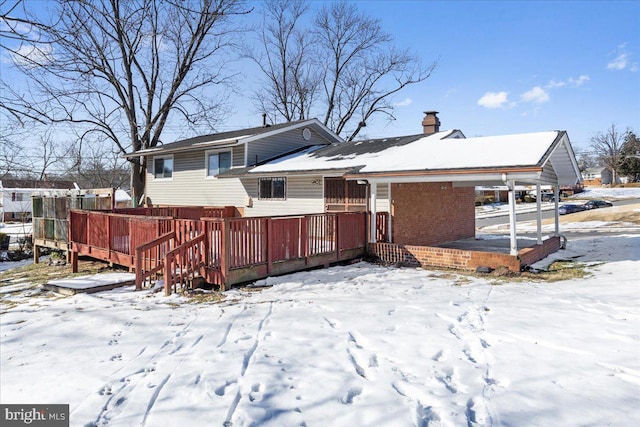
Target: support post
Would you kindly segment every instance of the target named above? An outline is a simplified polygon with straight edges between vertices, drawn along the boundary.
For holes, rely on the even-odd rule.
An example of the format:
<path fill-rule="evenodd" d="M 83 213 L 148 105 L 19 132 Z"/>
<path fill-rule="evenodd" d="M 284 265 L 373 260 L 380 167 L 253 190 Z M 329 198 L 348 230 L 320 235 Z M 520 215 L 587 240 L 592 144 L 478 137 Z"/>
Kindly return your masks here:
<path fill-rule="evenodd" d="M 559 206 L 559 183 L 556 182 L 556 184 L 554 187 L 554 206 L 555 228 L 555 233 L 553 234 L 557 237 L 560 236 L 559 225 L 559 210 L 558 212 Z"/>
<path fill-rule="evenodd" d="M 388 183 L 388 211 L 387 222 L 388 220 L 387 229 L 387 240 L 388 244 L 393 242 L 392 235 L 392 206 L 391 183 Z"/>
<path fill-rule="evenodd" d="M 377 201 L 377 184 L 378 183 L 374 182 L 370 184 L 371 186 L 371 211 L 370 230 L 369 243 L 376 243 L 377 239 L 376 240 L 377 218 L 377 205 L 376 207 Z"/>
<path fill-rule="evenodd" d="M 509 218 L 510 220 L 510 255 L 516 256 L 518 253 L 517 243 L 516 222 L 515 199 L 515 183 L 512 179 L 507 182 L 508 190 Z"/>
<path fill-rule="evenodd" d="M 537 243 L 538 245 L 542 244 L 542 226 L 541 203 L 541 184 L 537 182 L 536 187 L 536 211 L 537 233 Z"/>

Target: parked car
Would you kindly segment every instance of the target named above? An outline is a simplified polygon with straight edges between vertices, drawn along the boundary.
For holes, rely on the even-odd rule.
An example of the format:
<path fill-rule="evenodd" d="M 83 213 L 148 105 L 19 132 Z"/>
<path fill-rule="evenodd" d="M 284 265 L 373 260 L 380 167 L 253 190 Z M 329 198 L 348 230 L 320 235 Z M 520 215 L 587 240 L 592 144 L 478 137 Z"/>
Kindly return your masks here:
<path fill-rule="evenodd" d="M 578 212 L 586 210 L 586 209 L 583 205 L 571 204 L 567 204 L 560 206 L 558 209 L 559 214 L 562 215 Z"/>
<path fill-rule="evenodd" d="M 613 205 L 612 203 L 607 201 L 601 200 L 590 200 L 583 205 L 585 209 L 589 210 L 599 208 L 612 207 Z"/>

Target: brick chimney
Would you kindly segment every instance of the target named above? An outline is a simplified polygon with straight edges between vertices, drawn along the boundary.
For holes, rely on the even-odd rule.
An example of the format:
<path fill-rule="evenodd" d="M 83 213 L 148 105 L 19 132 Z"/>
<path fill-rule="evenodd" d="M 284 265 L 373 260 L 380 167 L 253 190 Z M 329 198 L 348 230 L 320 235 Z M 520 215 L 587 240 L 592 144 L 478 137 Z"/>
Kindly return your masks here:
<path fill-rule="evenodd" d="M 440 125 L 440 121 L 437 116 L 438 112 L 436 111 L 424 111 L 425 116 L 422 121 L 423 131 L 424 135 L 428 135 L 439 132 Z"/>

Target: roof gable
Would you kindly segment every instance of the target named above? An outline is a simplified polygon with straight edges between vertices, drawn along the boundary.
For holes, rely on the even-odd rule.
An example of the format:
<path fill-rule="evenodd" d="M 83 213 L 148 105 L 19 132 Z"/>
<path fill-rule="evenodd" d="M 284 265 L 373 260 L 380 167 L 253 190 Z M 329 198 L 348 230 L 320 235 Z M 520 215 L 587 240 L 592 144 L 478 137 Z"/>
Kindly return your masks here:
<path fill-rule="evenodd" d="M 271 125 L 262 126 L 231 131 L 199 136 L 161 145 L 155 147 L 126 154 L 125 157 L 130 157 L 150 155 L 158 155 L 189 151 L 203 150 L 218 147 L 229 147 L 235 145 L 248 143 L 270 137 L 285 132 L 304 127 L 311 127 L 325 139 L 327 144 L 334 142 L 342 142 L 341 138 L 330 130 L 316 119 L 309 119 L 297 121 Z"/>

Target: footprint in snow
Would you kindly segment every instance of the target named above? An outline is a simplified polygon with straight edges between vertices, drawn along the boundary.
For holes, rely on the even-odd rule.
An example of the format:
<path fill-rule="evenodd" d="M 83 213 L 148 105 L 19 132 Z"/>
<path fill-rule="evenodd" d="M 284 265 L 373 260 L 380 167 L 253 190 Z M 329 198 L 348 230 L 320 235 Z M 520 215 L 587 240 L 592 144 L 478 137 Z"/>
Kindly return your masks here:
<path fill-rule="evenodd" d="M 349 405 L 353 404 L 357 397 L 361 395 L 362 393 L 362 388 L 360 387 L 354 387 L 350 389 L 349 389 L 346 395 L 341 399 L 341 403 Z"/>
<path fill-rule="evenodd" d="M 260 383 L 256 383 L 252 385 L 250 394 L 249 395 L 249 400 L 252 402 L 257 401 L 261 401 L 264 388 L 264 386 Z"/>

